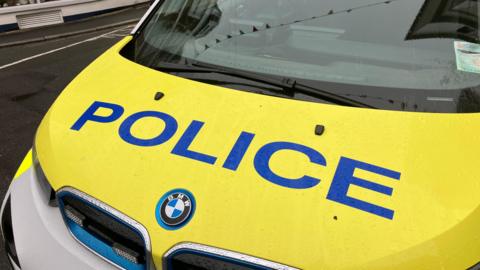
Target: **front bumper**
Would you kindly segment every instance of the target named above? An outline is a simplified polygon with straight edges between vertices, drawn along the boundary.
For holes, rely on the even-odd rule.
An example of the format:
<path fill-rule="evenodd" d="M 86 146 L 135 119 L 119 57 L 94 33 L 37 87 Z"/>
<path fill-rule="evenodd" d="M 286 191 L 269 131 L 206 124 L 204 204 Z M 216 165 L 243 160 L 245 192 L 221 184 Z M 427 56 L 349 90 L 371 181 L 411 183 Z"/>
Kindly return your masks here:
<path fill-rule="evenodd" d="M 85 248 L 72 237 L 65 225 L 60 212 L 58 208 L 49 206 L 42 198 L 40 192 L 41 187 L 34 177 L 32 169 L 30 168 L 11 184 L 2 207 L 1 216 L 5 214 L 5 203 L 10 197 L 11 203 L 11 219 L 16 251 L 19 259 L 20 267 L 16 264 L 9 255 L 9 258 L 14 270 L 20 269 L 25 270 L 33 269 L 38 270 L 51 270 L 60 269 L 83 270 L 98 269 L 113 270 L 117 268 Z"/>
<path fill-rule="evenodd" d="M 12 257 L 8 257 L 14 270 L 26 270 L 30 269 L 41 270 L 47 269 L 52 270 L 60 269 L 85 270 L 101 269 L 110 270 L 118 269 L 80 244 L 72 237 L 63 220 L 59 208 L 49 206 L 42 197 L 41 188 L 33 173 L 32 169 L 28 169 L 12 183 L 8 191 L 1 209 L 2 218 L 8 211 L 4 211 L 6 203 L 10 198 L 11 219 L 16 252 L 18 256 L 20 267 L 16 264 Z M 449 239 L 456 239 L 458 235 L 472 235 L 470 226 L 477 227 L 478 222 L 464 221 L 468 228 L 462 225 L 455 228 L 447 235 Z M 480 263 L 468 269 L 469 270 L 480 270 Z M 450 240 L 451 246 L 458 246 L 469 247 L 466 245 L 456 245 L 454 240 Z M 414 269 L 435 269 L 436 267 L 430 268 L 420 267 Z M 459 269 L 446 267 L 436 269 Z M 479 238 L 473 237 L 473 244 Z M 390 269 L 388 268 L 369 268 L 373 269 Z M 225 250 L 218 253 L 225 255 Z M 413 269 L 404 267 L 400 269 Z"/>

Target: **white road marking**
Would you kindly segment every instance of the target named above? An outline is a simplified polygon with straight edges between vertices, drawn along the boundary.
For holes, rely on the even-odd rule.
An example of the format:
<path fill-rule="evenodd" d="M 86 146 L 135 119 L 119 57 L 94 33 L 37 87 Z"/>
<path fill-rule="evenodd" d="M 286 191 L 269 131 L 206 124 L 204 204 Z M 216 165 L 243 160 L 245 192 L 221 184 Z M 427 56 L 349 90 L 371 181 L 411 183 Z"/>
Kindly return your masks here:
<path fill-rule="evenodd" d="M 0 65 L 0 70 L 2 70 L 15 65 L 35 59 L 44 56 L 69 48 L 88 42 L 97 40 L 101 38 L 108 37 L 113 34 L 133 27 L 131 25 L 126 27 L 122 28 L 94 37 L 78 42 L 71 44 L 55 49 L 42 53 L 29 57 L 1 66 Z"/>

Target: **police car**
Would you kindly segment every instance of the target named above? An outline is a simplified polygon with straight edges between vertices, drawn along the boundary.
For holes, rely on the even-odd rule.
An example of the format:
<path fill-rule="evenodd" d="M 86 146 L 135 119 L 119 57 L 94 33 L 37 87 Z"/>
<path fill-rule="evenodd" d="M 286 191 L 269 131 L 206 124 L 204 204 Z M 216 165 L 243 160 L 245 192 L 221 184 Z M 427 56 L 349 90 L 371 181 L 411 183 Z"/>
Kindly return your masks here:
<path fill-rule="evenodd" d="M 480 269 L 480 182 L 478 177 L 480 144 L 480 50 L 476 1 L 430 0 L 264 0 L 157 0 L 133 32 L 92 63 L 62 92 L 39 126 L 32 151 L 25 157 L 2 205 L 1 223 L 6 250 L 13 269 L 118 269 L 134 270 L 261 269 Z"/>

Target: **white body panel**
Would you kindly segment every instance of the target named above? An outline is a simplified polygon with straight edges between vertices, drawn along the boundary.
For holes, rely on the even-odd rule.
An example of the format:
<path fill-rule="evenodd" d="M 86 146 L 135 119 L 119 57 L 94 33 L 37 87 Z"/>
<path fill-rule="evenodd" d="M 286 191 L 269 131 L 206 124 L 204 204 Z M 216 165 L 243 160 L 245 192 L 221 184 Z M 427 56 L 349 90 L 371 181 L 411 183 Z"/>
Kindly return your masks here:
<path fill-rule="evenodd" d="M 51 207 L 47 203 L 41 196 L 39 183 L 34 177 L 31 168 L 18 179 L 13 182 L 6 197 L 11 196 L 12 218 L 12 224 L 15 229 L 14 234 L 16 249 L 22 270 L 61 270 L 65 269 L 74 270 L 113 270 L 118 269 L 90 251 L 79 243 L 73 238 L 65 225 L 58 207 Z"/>

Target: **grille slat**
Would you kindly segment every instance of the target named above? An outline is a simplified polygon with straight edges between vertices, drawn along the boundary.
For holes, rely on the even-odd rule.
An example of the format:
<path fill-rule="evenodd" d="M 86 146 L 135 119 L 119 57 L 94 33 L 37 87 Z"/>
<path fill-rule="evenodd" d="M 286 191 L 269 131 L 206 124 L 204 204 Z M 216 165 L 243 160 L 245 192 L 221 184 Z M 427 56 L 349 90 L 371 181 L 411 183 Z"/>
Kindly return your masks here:
<path fill-rule="evenodd" d="M 184 242 L 173 247 L 168 251 L 166 252 L 163 258 L 163 269 L 168 270 L 300 270 L 297 268 L 256 257 L 232 251 L 196 243 L 192 243 Z"/>
<path fill-rule="evenodd" d="M 130 222 L 125 222 L 111 213 L 107 212 L 104 207 L 100 207 L 74 194 L 65 192 L 59 192 L 58 197 L 59 205 L 65 221 L 73 236 L 85 246 L 112 263 L 128 270 L 148 270 L 147 261 L 149 250 L 142 233 L 130 225 Z"/>

